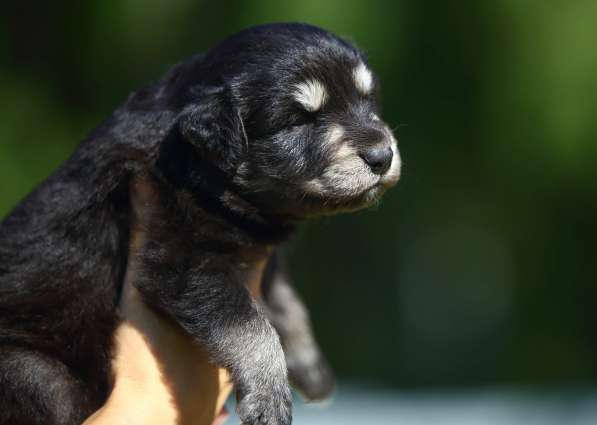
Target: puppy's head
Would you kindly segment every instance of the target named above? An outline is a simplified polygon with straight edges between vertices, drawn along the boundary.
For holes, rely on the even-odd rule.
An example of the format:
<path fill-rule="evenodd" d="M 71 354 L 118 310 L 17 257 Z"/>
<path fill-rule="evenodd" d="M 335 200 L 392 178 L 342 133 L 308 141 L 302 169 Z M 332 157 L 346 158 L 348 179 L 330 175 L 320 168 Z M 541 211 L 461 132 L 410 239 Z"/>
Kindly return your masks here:
<path fill-rule="evenodd" d="M 228 175 L 238 191 L 248 196 L 269 212 L 298 218 L 363 208 L 377 201 L 386 190 L 397 182 L 400 175 L 401 161 L 395 137 L 380 117 L 377 101 L 378 82 L 362 53 L 352 45 L 322 29 L 302 24 L 275 24 L 248 29 L 229 38 L 190 65 L 182 65 L 170 78 L 170 89 L 184 105 L 179 124 L 183 136 L 192 143 L 202 155 Z"/>

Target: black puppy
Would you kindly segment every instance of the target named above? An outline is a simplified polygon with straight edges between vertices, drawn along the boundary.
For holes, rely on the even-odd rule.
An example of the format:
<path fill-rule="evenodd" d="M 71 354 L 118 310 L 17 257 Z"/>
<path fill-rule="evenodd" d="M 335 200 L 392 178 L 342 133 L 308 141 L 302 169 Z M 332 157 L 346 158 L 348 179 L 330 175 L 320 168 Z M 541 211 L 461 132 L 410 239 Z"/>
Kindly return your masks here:
<path fill-rule="evenodd" d="M 319 399 L 331 389 L 331 378 L 310 331 L 305 310 L 287 282 L 276 247 L 288 238 L 296 224 L 308 217 L 358 209 L 371 205 L 400 177 L 400 159 L 393 134 L 378 116 L 376 101 L 377 83 L 362 54 L 352 45 L 319 28 L 301 24 L 276 24 L 251 28 L 229 38 L 208 52 L 175 67 L 159 81 L 136 92 L 85 140 L 72 156 L 6 218 L 0 227 L 0 424 L 79 424 L 105 401 L 111 389 L 111 354 L 113 334 L 119 321 L 117 308 L 125 275 L 133 259 L 136 269 L 127 275 L 146 303 L 157 312 L 174 321 L 209 351 L 213 361 L 229 370 L 237 390 L 239 416 L 245 424 L 290 425 L 291 402 L 286 369 L 308 396 Z M 255 303 L 245 285 L 262 261 L 269 260 L 263 283 L 263 305 Z"/>

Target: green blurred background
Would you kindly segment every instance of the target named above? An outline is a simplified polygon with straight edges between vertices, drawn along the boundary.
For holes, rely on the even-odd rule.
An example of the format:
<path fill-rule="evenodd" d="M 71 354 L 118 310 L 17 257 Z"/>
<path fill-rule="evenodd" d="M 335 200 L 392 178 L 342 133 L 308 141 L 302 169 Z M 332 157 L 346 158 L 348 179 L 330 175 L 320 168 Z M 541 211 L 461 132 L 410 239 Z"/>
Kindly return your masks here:
<path fill-rule="evenodd" d="M 292 243 L 291 262 L 298 288 L 308 303 L 319 339 L 340 377 L 402 388 L 483 385 L 581 385 L 594 383 L 597 376 L 597 245 L 597 45 L 597 2 L 590 0 L 540 2 L 512 0 L 423 2 L 419 0 L 214 2 L 182 0 L 100 0 L 96 1 L 4 2 L 0 19 L 0 210 L 2 216 L 64 160 L 82 138 L 136 88 L 163 74 L 172 65 L 246 26 L 275 21 L 302 21 L 322 26 L 356 42 L 368 55 L 382 82 L 383 116 L 396 130 L 405 165 L 401 182 L 376 210 L 320 220 L 304 228 Z"/>

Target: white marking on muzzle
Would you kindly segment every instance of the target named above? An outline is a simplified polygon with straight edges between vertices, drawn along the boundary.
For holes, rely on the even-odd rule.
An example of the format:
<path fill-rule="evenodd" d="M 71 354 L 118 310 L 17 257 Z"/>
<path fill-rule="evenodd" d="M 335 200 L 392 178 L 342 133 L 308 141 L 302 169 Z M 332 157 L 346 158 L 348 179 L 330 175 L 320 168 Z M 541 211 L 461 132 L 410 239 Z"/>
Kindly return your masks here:
<path fill-rule="evenodd" d="M 390 129 L 386 125 L 385 129 L 386 133 L 391 140 L 391 148 L 393 153 L 392 162 L 389 170 L 381 177 L 381 181 L 383 184 L 392 185 L 396 183 L 400 179 L 401 173 L 402 163 L 399 148 L 398 150 L 397 142 L 393 134 Z"/>
<path fill-rule="evenodd" d="M 343 140 L 344 134 L 344 128 L 339 124 L 331 124 L 328 128 L 324 137 L 323 143 L 327 146 L 333 146 L 337 144 Z"/>

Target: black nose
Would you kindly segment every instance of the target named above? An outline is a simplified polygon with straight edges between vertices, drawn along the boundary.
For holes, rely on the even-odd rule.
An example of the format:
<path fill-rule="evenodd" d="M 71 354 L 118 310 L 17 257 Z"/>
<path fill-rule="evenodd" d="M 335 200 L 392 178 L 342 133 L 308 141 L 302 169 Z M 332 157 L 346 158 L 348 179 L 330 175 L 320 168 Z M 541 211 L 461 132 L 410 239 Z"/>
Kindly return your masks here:
<path fill-rule="evenodd" d="M 385 173 L 390 168 L 392 160 L 393 154 L 392 149 L 389 147 L 385 148 L 373 148 L 368 150 L 361 154 L 362 159 L 366 162 L 374 173 L 380 175 Z"/>

